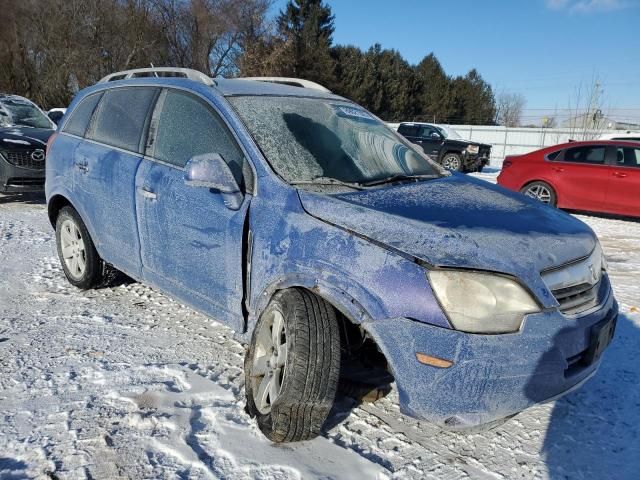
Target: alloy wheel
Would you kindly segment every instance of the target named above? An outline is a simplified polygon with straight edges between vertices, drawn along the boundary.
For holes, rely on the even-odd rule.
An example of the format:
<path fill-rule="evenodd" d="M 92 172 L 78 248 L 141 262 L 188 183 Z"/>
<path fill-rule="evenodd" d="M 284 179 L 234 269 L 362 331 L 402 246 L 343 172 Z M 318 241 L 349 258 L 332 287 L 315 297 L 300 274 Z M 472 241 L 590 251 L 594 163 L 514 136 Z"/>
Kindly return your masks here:
<path fill-rule="evenodd" d="M 60 235 L 62 254 L 68 272 L 73 278 L 78 280 L 82 278 L 86 270 L 86 253 L 85 244 L 78 226 L 72 220 L 66 220 L 62 223 Z"/>
<path fill-rule="evenodd" d="M 543 203 L 548 204 L 551 202 L 551 193 L 549 189 L 543 185 L 538 185 L 531 186 L 525 191 L 525 195 L 531 198 L 533 198 Z"/>
<path fill-rule="evenodd" d="M 285 321 L 283 316 L 278 310 L 272 310 L 261 326 L 257 336 L 251 370 L 251 376 L 253 399 L 258 411 L 263 414 L 269 413 L 273 405 L 279 396 L 281 391 L 284 379 L 287 359 L 287 341 L 285 329 Z"/>

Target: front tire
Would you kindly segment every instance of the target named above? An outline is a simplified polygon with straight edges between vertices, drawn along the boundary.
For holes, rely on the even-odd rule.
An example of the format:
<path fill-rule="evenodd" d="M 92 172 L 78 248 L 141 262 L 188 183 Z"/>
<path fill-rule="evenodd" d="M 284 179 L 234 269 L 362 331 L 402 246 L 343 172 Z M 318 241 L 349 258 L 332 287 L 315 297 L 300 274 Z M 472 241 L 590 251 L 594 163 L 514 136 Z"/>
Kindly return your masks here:
<path fill-rule="evenodd" d="M 555 191 L 548 183 L 541 181 L 535 181 L 523 187 L 520 191 L 524 195 L 554 207 L 557 205 L 557 195 Z"/>
<path fill-rule="evenodd" d="M 59 258 L 67 280 L 76 287 L 84 290 L 94 288 L 106 283 L 112 276 L 112 268 L 101 259 L 95 248 L 94 244 L 84 223 L 77 212 L 72 207 L 66 206 L 61 209 L 56 219 L 56 241 Z"/>
<path fill-rule="evenodd" d="M 332 306 L 312 293 L 302 289 L 291 289 L 278 292 L 258 320 L 245 359 L 245 386 L 248 413 L 257 419 L 258 426 L 265 436 L 274 442 L 291 442 L 311 439 L 319 435 L 333 405 L 338 385 L 340 370 L 340 335 L 335 311 Z"/>
<path fill-rule="evenodd" d="M 459 172 L 463 170 L 463 166 L 462 159 L 460 155 L 455 153 L 447 153 L 442 159 L 442 166 L 448 170 L 453 171 L 459 171 Z"/>

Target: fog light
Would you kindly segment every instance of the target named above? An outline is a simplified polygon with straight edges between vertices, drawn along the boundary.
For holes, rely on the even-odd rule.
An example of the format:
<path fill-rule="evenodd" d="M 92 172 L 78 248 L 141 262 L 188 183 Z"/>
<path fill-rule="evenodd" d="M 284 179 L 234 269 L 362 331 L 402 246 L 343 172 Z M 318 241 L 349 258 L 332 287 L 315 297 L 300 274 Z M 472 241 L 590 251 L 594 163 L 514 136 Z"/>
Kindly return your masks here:
<path fill-rule="evenodd" d="M 454 362 L 447 360 L 443 359 L 433 356 L 422 353 L 416 353 L 416 358 L 420 363 L 432 366 L 439 368 L 448 368 L 452 366 Z"/>

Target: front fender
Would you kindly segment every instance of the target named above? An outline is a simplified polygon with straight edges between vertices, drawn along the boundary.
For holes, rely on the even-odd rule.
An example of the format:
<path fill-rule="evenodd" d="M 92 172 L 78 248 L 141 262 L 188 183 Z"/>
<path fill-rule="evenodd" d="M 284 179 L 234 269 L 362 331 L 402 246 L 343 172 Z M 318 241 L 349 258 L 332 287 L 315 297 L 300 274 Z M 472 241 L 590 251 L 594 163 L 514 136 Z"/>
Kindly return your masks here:
<path fill-rule="evenodd" d="M 275 292 L 284 288 L 301 287 L 314 291 L 355 323 L 401 317 L 411 318 L 448 328 L 449 324 L 438 304 L 427 280 L 425 269 L 417 263 L 349 231 L 314 217 L 301 208 L 297 193 L 292 193 L 267 201 L 259 196 L 253 199 L 250 218 L 253 241 L 251 250 L 250 285 L 247 306 L 248 315 L 246 332 L 249 336 L 255 323 Z"/>

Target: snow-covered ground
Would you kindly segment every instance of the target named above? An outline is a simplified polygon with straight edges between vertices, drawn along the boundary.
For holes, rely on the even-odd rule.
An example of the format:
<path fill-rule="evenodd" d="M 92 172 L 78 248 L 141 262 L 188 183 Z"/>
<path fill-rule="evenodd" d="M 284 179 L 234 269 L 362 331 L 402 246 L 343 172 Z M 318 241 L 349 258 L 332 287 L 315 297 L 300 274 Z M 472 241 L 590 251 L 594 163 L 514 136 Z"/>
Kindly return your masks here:
<path fill-rule="evenodd" d="M 640 222 L 579 216 L 599 234 L 608 259 L 611 276 L 622 313 L 615 339 L 597 376 L 578 391 L 558 401 L 527 410 L 492 432 L 464 435 L 438 431 L 435 427 L 400 415 L 394 393 L 376 403 L 355 406 L 343 399 L 331 419 L 331 426 L 322 438 L 300 444 L 275 446 L 264 439 L 244 410 L 242 365 L 244 350 L 228 329 L 143 285 L 132 283 L 95 291 L 81 292 L 67 284 L 56 257 L 55 242 L 42 199 L 37 196 L 14 198 L 0 196 L 0 479 L 35 478 L 92 478 L 96 479 L 187 478 L 263 479 L 316 478 L 577 478 L 639 478 L 640 465 Z M 491 182 L 496 173 L 480 174 Z"/>

